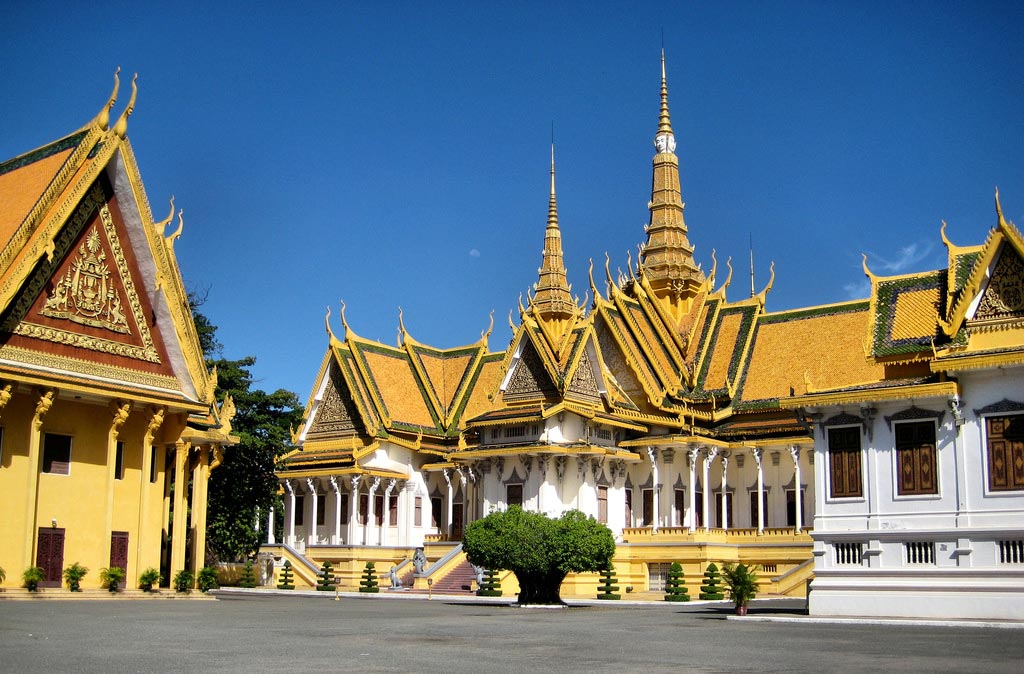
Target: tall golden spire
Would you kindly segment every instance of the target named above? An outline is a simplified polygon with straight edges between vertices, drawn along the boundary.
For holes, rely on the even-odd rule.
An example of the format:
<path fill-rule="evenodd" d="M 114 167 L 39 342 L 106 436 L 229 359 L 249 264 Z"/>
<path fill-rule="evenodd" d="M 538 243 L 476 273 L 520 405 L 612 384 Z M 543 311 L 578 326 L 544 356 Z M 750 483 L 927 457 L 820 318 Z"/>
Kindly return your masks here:
<path fill-rule="evenodd" d="M 577 307 L 571 296 L 571 287 L 567 281 L 567 273 L 564 265 L 563 254 L 558 218 L 555 185 L 554 145 L 551 149 L 550 188 L 549 205 L 542 264 L 538 271 L 539 278 L 534 287 L 535 292 L 531 304 L 539 317 L 547 319 L 565 319 L 576 313 Z"/>
<path fill-rule="evenodd" d="M 650 224 L 646 227 L 647 239 L 640 258 L 640 271 L 660 296 L 692 296 L 706 279 L 693 260 L 693 247 L 688 240 L 683 213 L 684 206 L 681 196 L 678 163 L 675 153 L 676 143 L 670 120 L 664 49 L 662 51 L 661 101 L 658 130 L 654 139 L 656 154 L 653 159 L 652 197 L 649 206 L 651 215 Z"/>

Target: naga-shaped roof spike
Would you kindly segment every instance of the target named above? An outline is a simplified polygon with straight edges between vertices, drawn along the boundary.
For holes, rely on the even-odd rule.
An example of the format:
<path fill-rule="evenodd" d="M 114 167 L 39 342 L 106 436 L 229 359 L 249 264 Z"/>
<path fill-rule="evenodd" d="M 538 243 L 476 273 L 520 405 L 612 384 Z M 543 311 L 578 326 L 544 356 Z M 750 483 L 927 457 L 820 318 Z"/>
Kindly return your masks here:
<path fill-rule="evenodd" d="M 773 286 L 775 280 L 774 261 L 770 262 L 770 278 L 767 284 L 760 293 L 757 294 L 757 298 L 762 305 L 765 303 L 767 294 L 769 293 Z"/>
<path fill-rule="evenodd" d="M 512 332 L 515 333 L 517 328 L 513 320 L 513 309 L 510 309 L 508 316 L 508 324 Z M 520 304 L 521 307 L 521 301 Z"/>
<path fill-rule="evenodd" d="M 946 232 L 947 227 L 947 223 L 945 220 L 941 220 L 940 236 L 943 243 L 947 248 L 955 247 L 947 237 Z"/>
<path fill-rule="evenodd" d="M 114 84 L 112 92 L 107 102 L 101 110 L 96 119 L 96 124 L 104 131 L 109 129 L 110 112 L 113 106 L 116 102 L 119 90 L 119 78 L 120 66 L 118 66 L 114 74 Z"/>
<path fill-rule="evenodd" d="M 400 305 L 398 308 L 398 346 L 401 347 L 408 333 L 404 325 L 403 311 Z"/>
<path fill-rule="evenodd" d="M 113 131 L 118 137 L 124 139 L 127 132 L 127 125 L 128 119 L 133 112 L 137 97 L 138 88 L 137 83 L 138 74 L 133 75 L 132 84 L 132 93 L 128 104 L 115 124 Z"/>
<path fill-rule="evenodd" d="M 346 332 L 346 339 L 351 331 L 346 318 L 346 304 L 343 299 L 340 301 L 341 309 L 341 320 Z"/>
<path fill-rule="evenodd" d="M 174 198 L 173 194 L 170 198 L 170 212 L 166 219 L 154 224 L 154 228 L 161 236 L 174 216 Z"/>
<path fill-rule="evenodd" d="M 183 209 L 179 209 L 178 214 L 178 226 L 174 232 L 164 238 L 168 246 L 172 249 L 177 239 L 181 236 L 183 229 Z"/>
<path fill-rule="evenodd" d="M 494 310 L 492 309 L 489 315 L 489 325 L 486 330 L 481 332 L 481 341 L 486 341 L 492 333 L 494 325 Z"/>
<path fill-rule="evenodd" d="M 329 340 L 332 345 L 339 344 L 341 343 L 336 337 L 332 329 L 330 324 L 331 310 L 329 304 L 326 307 L 325 323 L 326 331 L 329 337 Z"/>
<path fill-rule="evenodd" d="M 997 186 L 995 189 L 995 203 L 998 220 L 998 226 L 1002 228 L 1007 224 L 1002 211 L 999 196 L 999 191 Z"/>
<path fill-rule="evenodd" d="M 867 263 L 867 259 L 868 257 L 866 253 L 862 253 L 862 267 L 865 274 L 873 283 L 878 277 L 869 270 Z"/>
<path fill-rule="evenodd" d="M 595 295 L 595 301 L 598 294 L 593 273 L 594 269 L 594 263 L 593 258 L 589 258 L 588 274 L 589 284 Z"/>
<path fill-rule="evenodd" d="M 712 268 L 710 273 L 708 276 L 709 286 L 713 289 L 716 278 L 717 266 L 716 250 L 713 248 L 711 252 L 712 262 Z"/>

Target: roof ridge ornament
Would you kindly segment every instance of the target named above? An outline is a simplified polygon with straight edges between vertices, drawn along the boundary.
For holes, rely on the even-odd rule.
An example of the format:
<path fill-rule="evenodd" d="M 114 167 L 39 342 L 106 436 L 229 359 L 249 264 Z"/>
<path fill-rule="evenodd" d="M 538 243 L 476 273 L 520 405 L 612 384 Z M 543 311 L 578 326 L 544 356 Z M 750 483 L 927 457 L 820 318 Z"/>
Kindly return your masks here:
<path fill-rule="evenodd" d="M 119 91 L 119 81 L 120 65 L 115 69 L 114 78 L 114 85 L 110 96 L 107 102 L 101 110 L 96 119 L 96 123 L 101 130 L 105 131 L 109 129 L 110 113 L 113 106 L 116 102 Z"/>
<path fill-rule="evenodd" d="M 654 144 L 659 153 L 674 153 L 676 148 L 676 143 L 670 120 L 668 101 L 668 93 L 664 47 L 661 51 L 661 89 L 660 98 L 661 100 L 658 131 L 655 137 Z"/>
<path fill-rule="evenodd" d="M 132 80 L 132 92 L 128 104 L 117 121 L 113 129 L 114 133 L 123 140 L 126 136 L 128 119 L 133 112 L 137 97 L 138 89 L 137 84 L 138 74 L 135 73 Z"/>
<path fill-rule="evenodd" d="M 1007 224 L 1002 211 L 1000 201 L 999 194 L 999 190 L 997 186 L 995 188 L 995 204 L 998 221 L 998 227 L 1005 228 Z"/>

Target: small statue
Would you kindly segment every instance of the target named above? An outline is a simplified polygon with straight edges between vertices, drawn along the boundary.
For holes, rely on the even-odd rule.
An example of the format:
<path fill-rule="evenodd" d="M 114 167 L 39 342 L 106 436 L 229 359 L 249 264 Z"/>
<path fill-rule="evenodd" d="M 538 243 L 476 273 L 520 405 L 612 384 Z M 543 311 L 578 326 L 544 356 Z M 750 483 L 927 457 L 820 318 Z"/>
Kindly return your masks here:
<path fill-rule="evenodd" d="M 391 583 L 391 589 L 397 589 L 402 587 L 402 583 L 398 576 L 396 566 L 392 566 L 390 570 L 389 576 Z"/>
<path fill-rule="evenodd" d="M 476 578 L 476 582 L 478 589 L 484 585 L 486 572 L 485 568 L 480 566 L 472 565 Z"/>
<path fill-rule="evenodd" d="M 414 569 L 416 574 L 421 574 L 423 571 L 427 563 L 427 559 L 423 547 L 418 547 L 415 552 L 413 558 Z"/>

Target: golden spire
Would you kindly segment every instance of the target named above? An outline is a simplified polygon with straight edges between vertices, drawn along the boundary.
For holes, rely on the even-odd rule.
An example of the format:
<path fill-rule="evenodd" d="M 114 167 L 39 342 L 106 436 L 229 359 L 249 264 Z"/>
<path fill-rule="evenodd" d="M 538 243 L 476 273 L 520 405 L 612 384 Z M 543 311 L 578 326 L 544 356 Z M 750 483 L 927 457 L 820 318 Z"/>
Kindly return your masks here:
<path fill-rule="evenodd" d="M 554 145 L 551 149 L 550 188 L 549 205 L 542 264 L 538 271 L 539 277 L 538 281 L 534 286 L 534 295 L 530 300 L 539 317 L 557 319 L 571 317 L 576 311 L 577 307 L 571 296 L 571 288 L 567 281 L 567 273 L 564 265 L 563 254 L 558 218 L 555 185 Z"/>
<path fill-rule="evenodd" d="M 646 228 L 647 240 L 642 249 L 639 268 L 643 276 L 647 279 L 655 293 L 662 297 L 688 298 L 696 294 L 706 278 L 693 259 L 693 247 L 687 239 L 687 229 L 683 215 L 684 204 L 681 197 L 678 163 L 675 153 L 676 143 L 669 116 L 667 83 L 664 50 L 662 56 L 661 99 L 659 125 L 654 141 L 656 152 L 653 161 L 652 197 L 649 206 L 651 216 L 650 223 Z"/>

